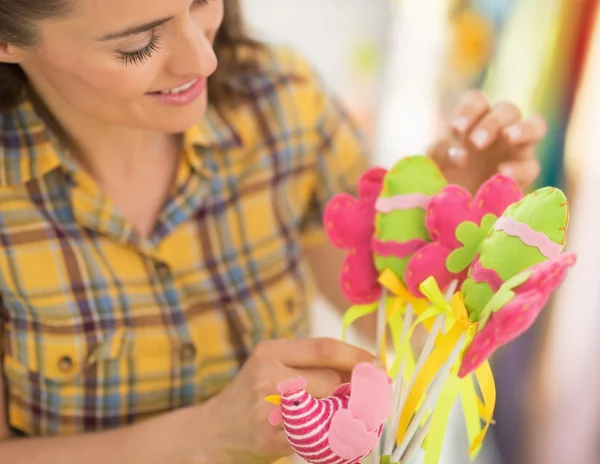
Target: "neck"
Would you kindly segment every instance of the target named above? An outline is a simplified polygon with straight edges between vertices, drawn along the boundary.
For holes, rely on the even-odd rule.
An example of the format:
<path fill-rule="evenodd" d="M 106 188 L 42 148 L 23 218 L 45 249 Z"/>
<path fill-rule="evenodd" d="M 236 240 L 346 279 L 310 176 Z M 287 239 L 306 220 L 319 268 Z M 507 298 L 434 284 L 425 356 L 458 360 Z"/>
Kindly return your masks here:
<path fill-rule="evenodd" d="M 132 176 L 140 165 L 152 163 L 165 156 L 175 156 L 179 152 L 182 136 L 171 134 L 147 131 L 130 127 L 104 124 L 96 120 L 92 121 L 84 115 L 73 115 L 63 111 L 48 108 L 35 94 L 33 100 L 38 112 L 66 146 L 77 163 L 93 177 L 101 182 L 109 178 L 128 178 Z"/>

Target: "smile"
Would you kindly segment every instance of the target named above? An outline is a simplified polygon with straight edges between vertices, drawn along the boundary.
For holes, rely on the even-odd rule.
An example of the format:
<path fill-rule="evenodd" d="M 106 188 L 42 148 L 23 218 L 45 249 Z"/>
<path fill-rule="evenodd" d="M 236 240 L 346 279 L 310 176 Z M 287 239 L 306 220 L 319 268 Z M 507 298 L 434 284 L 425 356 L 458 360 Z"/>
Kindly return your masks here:
<path fill-rule="evenodd" d="M 157 92 L 164 95 L 165 94 L 178 94 L 184 92 L 194 86 L 198 80 L 198 78 L 195 79 L 189 82 L 178 87 L 173 88 Z"/>

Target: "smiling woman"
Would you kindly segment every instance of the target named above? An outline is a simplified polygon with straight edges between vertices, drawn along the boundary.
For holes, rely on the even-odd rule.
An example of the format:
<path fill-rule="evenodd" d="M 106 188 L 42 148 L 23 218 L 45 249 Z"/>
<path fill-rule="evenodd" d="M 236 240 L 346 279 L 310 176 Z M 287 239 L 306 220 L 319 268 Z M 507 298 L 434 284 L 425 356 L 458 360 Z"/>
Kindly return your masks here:
<path fill-rule="evenodd" d="M 353 192 L 369 160 L 354 124 L 299 55 L 287 49 L 257 44 L 245 35 L 238 0 L 0 0 L 0 233 L 0 462 L 36 464 L 102 463 L 266 463 L 291 452 L 283 430 L 268 424 L 269 406 L 263 401 L 281 380 L 300 375 L 308 380 L 313 397 L 327 397 L 360 362 L 374 360 L 372 355 L 339 341 L 306 339 L 308 310 L 317 287 L 343 310 L 346 303 L 333 276 L 338 274 L 344 255 L 327 242 L 321 212 L 334 193 Z M 489 160 L 481 171 L 494 170 L 513 153 L 524 163 L 536 137 L 531 125 L 520 121 L 515 108 L 504 105 L 495 113 L 480 95 L 470 95 L 459 112 L 465 137 L 479 126 L 493 143 L 506 124 L 520 124 L 519 153 L 501 140 L 493 145 L 488 156 L 470 147 L 468 159 Z M 480 182 L 479 176 L 468 175 L 470 183 Z M 13 440 L 13 432 L 28 438 Z"/>
<path fill-rule="evenodd" d="M 300 338 L 307 334 L 307 315 L 316 284 L 303 251 L 309 242 L 326 242 L 320 219 L 323 205 L 334 193 L 351 190 L 368 159 L 351 121 L 319 84 L 309 65 L 293 51 L 258 44 L 245 33 L 238 0 L 0 0 L 0 347 L 0 462 L 36 464 L 95 462 L 152 463 L 263 463 L 292 453 L 283 433 L 268 424 L 269 406 L 262 400 L 282 377 L 307 371 L 313 385 L 326 396 L 359 361 L 372 360 L 371 354 L 338 342 L 302 339 L 269 345 L 267 340 Z"/>
<path fill-rule="evenodd" d="M 230 77 L 256 68 L 257 63 L 251 55 L 240 53 L 240 48 L 257 50 L 263 46 L 248 34 L 242 17 L 240 5 L 237 0 L 226 2 L 228 7 L 224 9 L 222 23 L 215 38 L 214 50 L 220 64 L 209 84 L 209 99 L 214 102 L 236 100 L 241 96 L 239 91 L 230 85 Z M 25 6 L 20 3 L 2 0 L 3 6 L 10 12 L 9 16 L 0 16 L 0 40 L 18 47 L 27 48 L 34 47 L 40 43 L 40 31 L 38 21 L 66 18 L 76 7 L 78 3 L 71 0 L 53 0 L 31 1 Z M 14 107 L 20 95 L 20 91 L 27 81 L 20 66 L 6 62 L 0 65 L 0 110 Z M 104 41 L 113 41 L 120 38 L 139 39 L 141 35 L 155 29 L 174 18 L 170 17 L 157 19 L 145 24 L 133 25 L 117 32 L 108 32 L 100 39 Z M 159 47 L 157 36 L 152 36 L 153 40 L 139 50 L 121 51 L 123 59 L 132 64 L 142 63 L 146 59 L 150 58 Z M 211 2 L 216 5 L 221 1 L 209 0 L 194 0 L 195 4 L 202 5 Z"/>

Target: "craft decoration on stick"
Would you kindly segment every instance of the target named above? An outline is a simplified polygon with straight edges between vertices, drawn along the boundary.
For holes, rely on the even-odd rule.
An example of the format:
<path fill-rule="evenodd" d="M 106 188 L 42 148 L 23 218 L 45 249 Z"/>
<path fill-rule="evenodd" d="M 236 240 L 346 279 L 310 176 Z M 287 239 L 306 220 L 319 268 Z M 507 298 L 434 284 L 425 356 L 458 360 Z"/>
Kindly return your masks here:
<path fill-rule="evenodd" d="M 488 359 L 498 347 L 510 342 L 530 328 L 553 293 L 565 279 L 567 270 L 577 262 L 574 254 L 564 252 L 569 215 L 567 198 L 558 188 L 542 188 L 524 197 L 514 180 L 497 174 L 484 183 L 474 197 L 460 187 L 447 184 L 436 165 L 424 155 L 401 159 L 389 172 L 377 167 L 366 172 L 361 178 L 358 198 L 340 194 L 331 201 L 324 216 L 330 241 L 349 252 L 340 276 L 340 285 L 353 305 L 344 316 L 344 330 L 358 318 L 378 310 L 378 351 L 385 353 L 385 333 L 391 329 L 396 357 L 388 374 L 369 365 L 357 365 L 350 384 L 341 386 L 328 398 L 318 400 L 305 393 L 306 382 L 300 378 L 279 384 L 280 398 L 268 398 L 280 406 L 271 413 L 271 423 L 283 422 L 285 431 L 294 450 L 309 463 L 335 462 L 353 464 L 370 455 L 374 464 L 413 463 L 437 464 L 454 400 L 460 396 L 470 444 L 469 453 L 474 460 L 493 421 L 496 396 L 494 381 Z M 415 364 L 410 342 L 415 329 L 422 323 L 430 333 Z"/>
<path fill-rule="evenodd" d="M 562 253 L 565 242 L 568 219 L 568 203 L 563 193 L 557 189 L 545 187 L 508 206 L 500 218 L 487 226 L 487 235 L 469 254 L 468 277 L 458 292 L 446 303 L 434 276 L 430 276 L 418 287 L 431 303 L 430 314 L 439 314 L 447 321 L 447 332 L 440 334 L 432 332 L 431 337 L 437 337 L 437 343 L 421 370 L 417 373 L 401 411 L 397 429 L 398 457 L 404 456 L 407 446 L 429 408 L 433 408 L 430 424 L 437 424 L 429 433 L 424 463 L 437 463 L 451 405 L 460 391 L 462 399 L 467 388 L 473 391 L 471 382 L 478 383 L 483 396 L 483 402 L 478 397 L 472 404 L 480 404 L 479 413 L 485 424 L 482 430 L 478 422 L 473 432 L 473 411 L 465 410 L 465 419 L 472 425 L 470 453 L 479 448 L 492 421 L 495 399 L 495 390 L 492 372 L 487 361 L 488 357 L 497 347 L 514 339 L 530 327 L 553 291 L 557 289 L 566 274 L 566 270 L 575 263 L 575 255 Z M 458 238 L 461 225 L 455 230 Z M 470 373 L 476 374 L 472 381 Z"/>
<path fill-rule="evenodd" d="M 442 190 L 447 183 L 441 172 L 435 163 L 425 156 L 411 156 L 400 160 L 385 177 L 381 194 L 376 203 L 375 234 L 373 245 L 376 267 L 380 273 L 390 269 L 399 280 L 405 284 L 405 273 L 407 264 L 413 255 L 431 240 L 430 235 L 425 224 L 425 215 L 430 198 Z"/>
<path fill-rule="evenodd" d="M 462 287 L 466 307 L 472 320 L 479 322 L 477 332 L 472 343 L 467 349 L 461 366 L 460 375 L 464 376 L 486 359 L 501 345 L 509 342 L 521 334 L 531 326 L 551 295 L 564 279 L 567 269 L 575 264 L 575 256 L 571 254 L 562 254 L 566 239 L 567 228 L 569 220 L 568 203 L 564 193 L 558 189 L 547 187 L 530 194 L 521 201 L 510 206 L 494 225 L 488 238 L 481 244 L 467 280 Z"/>
<path fill-rule="evenodd" d="M 357 464 L 373 451 L 382 433 L 383 423 L 390 413 L 391 408 L 392 388 L 391 381 L 383 370 L 362 362 L 354 368 L 350 383 L 341 385 L 331 396 L 323 399 L 314 398 L 306 392 L 307 384 L 304 378 L 291 379 L 278 385 L 277 389 L 281 396 L 273 396 L 266 399 L 277 405 L 270 416 L 271 425 L 277 425 L 282 423 L 291 445 L 297 454 L 309 463 L 322 463 Z"/>
<path fill-rule="evenodd" d="M 496 220 L 509 205 L 521 199 L 522 194 L 516 182 L 508 177 L 496 175 L 482 185 L 474 198 L 464 188 L 454 185 L 448 185 L 438 194 L 432 197 L 428 205 L 425 223 L 433 242 L 426 245 L 413 256 L 407 266 L 406 279 L 409 290 L 415 295 L 421 295 L 419 285 L 429 277 L 433 276 L 442 290 L 446 290 L 454 279 L 460 284 L 465 280 L 469 266 L 473 260 L 479 246 Z"/>
<path fill-rule="evenodd" d="M 372 168 L 362 175 L 359 181 L 359 199 L 347 194 L 339 194 L 332 199 L 325 210 L 324 217 L 325 226 L 329 239 L 336 247 L 348 250 L 340 275 L 340 285 L 342 290 L 351 303 L 360 305 L 372 303 L 378 301 L 381 295 L 381 286 L 378 281 L 378 273 L 374 265 L 372 243 L 374 231 L 375 204 L 382 187 L 383 179 L 387 171 L 381 168 Z"/>

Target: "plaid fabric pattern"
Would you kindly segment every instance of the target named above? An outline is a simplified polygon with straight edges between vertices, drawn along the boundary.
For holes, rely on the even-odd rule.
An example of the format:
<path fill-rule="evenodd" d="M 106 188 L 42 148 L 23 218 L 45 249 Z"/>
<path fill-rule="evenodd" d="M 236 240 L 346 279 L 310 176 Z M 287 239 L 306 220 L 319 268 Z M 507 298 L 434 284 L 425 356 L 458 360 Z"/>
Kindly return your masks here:
<path fill-rule="evenodd" d="M 10 427 L 29 435 L 71 434 L 113 428 L 168 410 L 203 401 L 218 392 L 232 380 L 254 345 L 265 338 L 306 336 L 307 310 L 315 288 L 301 253 L 304 245 L 324 236 L 321 224 L 322 207 L 334 192 L 350 190 L 367 163 L 361 141 L 352 124 L 333 99 L 326 94 L 306 63 L 290 50 L 274 49 L 262 56 L 262 71 L 235 81 L 252 95 L 251 103 L 225 111 L 210 107 L 202 121 L 187 132 L 173 196 L 163 210 L 152 237 L 141 240 L 94 183 L 69 157 L 26 99 L 13 113 L 1 115 L 0 176 L 0 291 L 2 295 L 0 345 Z"/>

